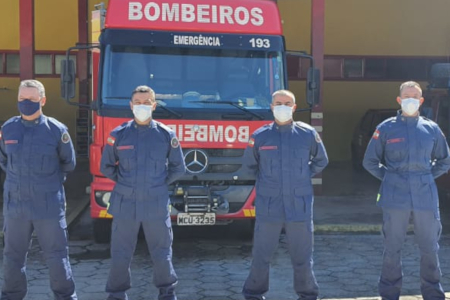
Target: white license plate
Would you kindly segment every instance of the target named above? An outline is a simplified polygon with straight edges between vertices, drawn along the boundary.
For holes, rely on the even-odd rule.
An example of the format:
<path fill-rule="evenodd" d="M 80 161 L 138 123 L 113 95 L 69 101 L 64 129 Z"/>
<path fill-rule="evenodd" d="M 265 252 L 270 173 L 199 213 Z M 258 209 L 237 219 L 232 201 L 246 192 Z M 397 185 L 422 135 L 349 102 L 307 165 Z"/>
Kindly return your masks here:
<path fill-rule="evenodd" d="M 215 224 L 216 216 L 214 213 L 179 213 L 177 216 L 177 225 L 181 226 L 198 225 L 213 225 Z"/>

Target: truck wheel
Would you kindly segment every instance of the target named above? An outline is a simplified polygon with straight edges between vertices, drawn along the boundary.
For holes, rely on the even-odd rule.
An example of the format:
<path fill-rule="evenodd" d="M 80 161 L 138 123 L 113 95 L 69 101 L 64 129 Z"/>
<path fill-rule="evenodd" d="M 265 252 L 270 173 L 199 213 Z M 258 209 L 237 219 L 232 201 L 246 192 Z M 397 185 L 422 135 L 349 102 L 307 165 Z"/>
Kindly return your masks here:
<path fill-rule="evenodd" d="M 102 244 L 109 243 L 111 238 L 111 226 L 112 220 L 110 219 L 94 219 L 93 222 L 93 228 L 94 242 Z"/>

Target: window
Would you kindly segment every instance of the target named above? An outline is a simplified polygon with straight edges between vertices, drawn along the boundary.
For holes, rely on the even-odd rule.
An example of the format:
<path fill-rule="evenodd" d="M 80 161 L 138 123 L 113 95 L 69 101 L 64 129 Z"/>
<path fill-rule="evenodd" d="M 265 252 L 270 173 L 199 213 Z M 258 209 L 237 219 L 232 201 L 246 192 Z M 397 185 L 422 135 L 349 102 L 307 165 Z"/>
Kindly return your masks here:
<path fill-rule="evenodd" d="M 62 51 L 54 53 L 50 53 L 49 51 L 41 51 L 34 54 L 34 71 L 35 75 L 47 77 L 59 77 L 61 65 L 61 62 L 66 56 Z M 17 77 L 20 73 L 20 58 L 19 51 L 13 51 L 7 50 L 1 51 L 0 49 L 0 76 L 13 76 Z M 70 59 L 74 61 L 76 67 L 76 55 L 70 55 Z"/>
<path fill-rule="evenodd" d="M 324 80 L 343 80 L 358 81 L 362 80 L 391 81 L 402 81 L 413 80 L 418 81 L 430 79 L 430 74 L 431 66 L 436 63 L 450 63 L 450 57 L 360 57 L 336 56 L 330 55 L 324 57 Z M 287 57 L 289 80 L 305 80 L 308 65 L 308 60 L 300 60 Z"/>
<path fill-rule="evenodd" d="M 363 76 L 363 59 L 358 58 L 356 59 L 344 59 L 344 64 L 343 68 L 344 78 L 362 78 Z"/>
<path fill-rule="evenodd" d="M 324 61 L 324 77 L 329 78 L 341 78 L 342 76 L 341 72 L 342 60 L 339 58 L 325 58 Z"/>
<path fill-rule="evenodd" d="M 6 56 L 6 74 L 19 74 L 20 72 L 20 63 L 19 54 L 15 54 L 7 53 Z"/>
<path fill-rule="evenodd" d="M 385 59 L 373 58 L 369 58 L 365 59 L 365 66 L 364 77 L 367 78 L 371 78 L 376 79 L 385 77 Z"/>
<path fill-rule="evenodd" d="M 422 80 L 426 79 L 426 59 L 418 59 L 394 58 L 390 58 L 386 60 L 386 70 L 387 72 L 386 76 L 390 79 L 409 80 Z"/>
<path fill-rule="evenodd" d="M 52 74 L 52 55 L 50 54 L 37 54 L 34 56 L 35 70 L 35 74 L 40 74 L 38 75 L 47 74 Z"/>

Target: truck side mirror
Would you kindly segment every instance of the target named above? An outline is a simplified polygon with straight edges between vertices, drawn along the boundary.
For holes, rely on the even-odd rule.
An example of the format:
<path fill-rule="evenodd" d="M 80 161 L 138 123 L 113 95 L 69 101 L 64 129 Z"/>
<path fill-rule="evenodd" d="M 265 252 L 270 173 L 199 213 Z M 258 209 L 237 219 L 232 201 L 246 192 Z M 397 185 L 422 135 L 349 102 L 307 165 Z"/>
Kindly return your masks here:
<path fill-rule="evenodd" d="M 61 95 L 67 102 L 70 99 L 75 97 L 75 66 L 74 61 L 69 59 L 61 60 Z"/>
<path fill-rule="evenodd" d="M 318 105 L 320 100 L 320 70 L 316 68 L 309 68 L 308 71 L 307 76 L 307 80 L 306 85 L 307 83 L 306 92 L 306 100 L 309 105 L 312 106 Z"/>

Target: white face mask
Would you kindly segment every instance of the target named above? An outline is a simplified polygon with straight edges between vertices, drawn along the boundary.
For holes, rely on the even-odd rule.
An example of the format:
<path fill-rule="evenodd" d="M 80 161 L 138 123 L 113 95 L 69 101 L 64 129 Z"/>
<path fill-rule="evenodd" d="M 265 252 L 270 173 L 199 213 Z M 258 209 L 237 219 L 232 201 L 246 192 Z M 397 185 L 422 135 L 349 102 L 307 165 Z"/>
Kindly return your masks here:
<path fill-rule="evenodd" d="M 419 109 L 420 103 L 419 99 L 411 98 L 401 99 L 401 107 L 403 112 L 407 115 L 415 115 Z"/>
<path fill-rule="evenodd" d="M 273 107 L 273 112 L 275 119 L 282 123 L 286 122 L 292 119 L 293 113 L 292 107 L 291 107 L 284 105 L 278 105 Z"/>
<path fill-rule="evenodd" d="M 147 121 L 152 115 L 152 105 L 133 105 L 133 113 L 135 117 L 138 121 L 143 122 Z"/>

